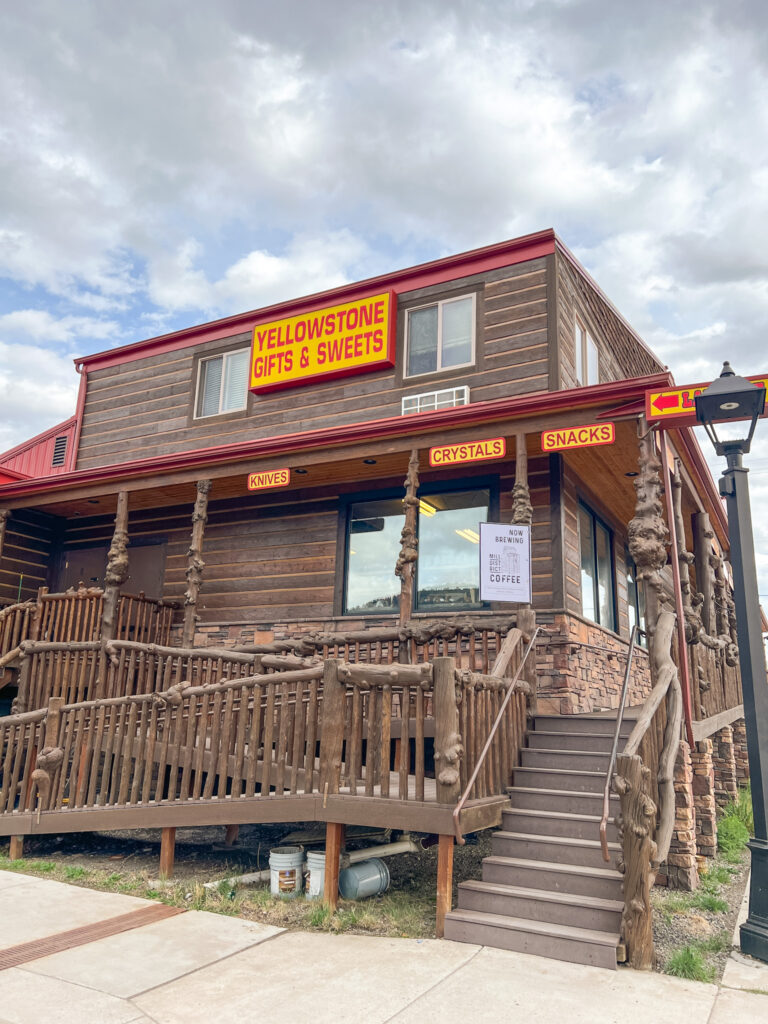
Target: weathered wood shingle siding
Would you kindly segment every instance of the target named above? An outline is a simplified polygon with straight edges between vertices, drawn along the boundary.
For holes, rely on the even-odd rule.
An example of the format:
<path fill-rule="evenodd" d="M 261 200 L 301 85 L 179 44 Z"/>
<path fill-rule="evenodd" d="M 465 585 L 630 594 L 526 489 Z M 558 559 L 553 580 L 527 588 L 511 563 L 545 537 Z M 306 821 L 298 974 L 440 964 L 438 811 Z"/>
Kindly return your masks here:
<path fill-rule="evenodd" d="M 8 520 L 0 567 L 0 604 L 5 605 L 35 597 L 39 587 L 48 585 L 49 562 L 55 545 L 59 520 L 50 515 L 32 510 L 14 510 Z"/>
<path fill-rule="evenodd" d="M 588 280 L 578 273 L 571 262 L 559 251 L 556 256 L 558 337 L 559 341 L 561 388 L 577 387 L 575 365 L 575 319 L 577 312 L 598 344 L 600 383 L 656 373 L 664 368 L 662 363 L 641 344 L 614 310 Z"/>
<path fill-rule="evenodd" d="M 399 296 L 397 363 L 395 369 L 249 397 L 246 411 L 198 420 L 192 418 L 198 358 L 250 345 L 249 333 L 90 372 L 77 463 L 78 470 L 143 458 L 399 415 L 402 397 L 426 391 L 468 384 L 473 402 L 548 389 L 547 300 L 546 260 L 540 259 Z M 463 289 L 477 292 L 477 365 L 403 381 L 403 308 L 445 293 L 461 294 Z"/>

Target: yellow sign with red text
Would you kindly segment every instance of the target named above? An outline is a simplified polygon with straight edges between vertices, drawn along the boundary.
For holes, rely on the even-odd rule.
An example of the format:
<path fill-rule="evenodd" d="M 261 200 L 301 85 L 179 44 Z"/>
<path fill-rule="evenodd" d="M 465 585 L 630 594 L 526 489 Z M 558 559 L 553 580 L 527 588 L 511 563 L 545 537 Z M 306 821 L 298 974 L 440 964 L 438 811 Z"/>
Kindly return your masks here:
<path fill-rule="evenodd" d="M 502 437 L 485 440 L 463 442 L 435 447 L 429 449 L 429 466 L 436 467 L 504 458 L 506 451 L 506 440 Z"/>
<path fill-rule="evenodd" d="M 547 452 L 611 444 L 615 442 L 615 425 L 611 422 L 602 423 L 544 431 L 541 436 L 541 443 L 542 451 Z"/>
<path fill-rule="evenodd" d="M 708 387 L 710 382 L 670 389 L 646 392 L 646 417 L 649 422 L 659 422 L 665 426 L 673 426 L 696 423 L 695 398 Z M 748 376 L 748 380 L 760 387 L 766 388 L 768 384 L 768 376 Z M 768 415 L 768 407 L 765 414 Z"/>
<path fill-rule="evenodd" d="M 252 491 L 264 490 L 271 488 L 288 486 L 290 483 L 290 468 L 283 468 L 274 470 L 260 472 L 256 472 L 249 474 L 247 482 L 248 489 Z"/>
<path fill-rule="evenodd" d="M 396 304 L 393 293 L 388 292 L 290 317 L 255 325 L 251 352 L 250 391 L 260 392 L 304 384 L 311 380 L 328 379 L 394 366 L 395 360 L 395 336 Z"/>

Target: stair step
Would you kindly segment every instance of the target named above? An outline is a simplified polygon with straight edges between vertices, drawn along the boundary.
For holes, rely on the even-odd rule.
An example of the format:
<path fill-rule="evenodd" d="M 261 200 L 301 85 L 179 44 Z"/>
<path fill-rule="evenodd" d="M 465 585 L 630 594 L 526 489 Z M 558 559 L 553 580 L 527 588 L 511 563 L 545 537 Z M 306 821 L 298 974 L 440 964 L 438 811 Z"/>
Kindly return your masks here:
<path fill-rule="evenodd" d="M 526 860 L 544 861 L 552 863 L 597 867 L 610 867 L 603 859 L 599 837 L 595 839 L 587 839 L 547 835 L 532 835 L 512 832 L 498 831 L 492 835 L 492 852 L 496 855 Z M 620 849 L 617 843 L 608 843 L 609 854 L 613 859 Z"/>
<path fill-rule="evenodd" d="M 528 748 L 542 749 L 540 748 L 566 750 L 592 750 L 610 753 L 614 733 L 572 732 L 541 731 L 533 730 L 528 733 Z"/>
<path fill-rule="evenodd" d="M 534 730 L 571 733 L 586 732 L 613 735 L 615 731 L 615 715 L 588 714 L 586 715 L 561 716 L 555 715 L 537 715 L 534 719 Z M 634 725 L 634 721 L 628 720 L 625 715 L 621 729 L 621 736 L 628 736 Z"/>
<path fill-rule="evenodd" d="M 579 814 L 602 815 L 603 794 L 553 789 L 535 788 L 521 785 L 507 788 L 507 793 L 512 809 L 529 809 L 573 812 Z M 612 814 L 617 813 L 619 808 L 619 797 L 611 793 L 609 799 L 609 807 Z"/>
<path fill-rule="evenodd" d="M 620 935 L 564 925 L 560 925 L 468 910 L 456 910 L 446 915 L 445 938 L 514 950 L 571 962 L 616 969 L 616 955 Z"/>
<path fill-rule="evenodd" d="M 622 874 L 608 866 L 602 868 L 492 855 L 483 859 L 482 874 L 483 881 L 556 892 L 564 892 L 615 900 L 622 900 Z"/>
<path fill-rule="evenodd" d="M 533 835 L 550 835 L 588 839 L 599 838 L 600 815 L 531 808 L 513 808 L 502 812 L 502 827 L 504 831 L 522 833 Z M 607 837 L 610 842 L 615 842 L 617 837 L 617 829 L 612 817 L 607 822 Z M 568 806 L 567 801 L 563 801 L 563 806 Z"/>
<path fill-rule="evenodd" d="M 513 775 L 514 786 L 520 785 L 526 787 L 548 789 L 559 789 L 577 792 L 589 792 L 602 794 L 605 786 L 605 773 L 596 771 L 548 768 L 523 767 L 514 768 Z"/>
<path fill-rule="evenodd" d="M 545 749 L 528 747 L 521 750 L 521 759 L 523 767 L 556 768 L 583 771 L 600 771 L 604 777 L 609 765 L 610 753 L 597 751 Z"/>
<path fill-rule="evenodd" d="M 458 909 L 473 910 L 530 920 L 536 920 L 599 931 L 619 932 L 623 905 L 621 901 L 568 893 L 559 893 L 475 880 L 460 883 L 458 890 Z"/>

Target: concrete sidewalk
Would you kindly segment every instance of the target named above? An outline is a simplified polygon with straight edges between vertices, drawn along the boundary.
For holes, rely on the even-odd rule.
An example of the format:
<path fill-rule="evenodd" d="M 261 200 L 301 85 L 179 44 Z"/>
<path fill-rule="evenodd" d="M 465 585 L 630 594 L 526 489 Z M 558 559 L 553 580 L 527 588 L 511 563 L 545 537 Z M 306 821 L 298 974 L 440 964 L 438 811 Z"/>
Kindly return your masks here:
<path fill-rule="evenodd" d="M 188 912 L 0 971 L 0 1024 L 194 1024 L 216 1020 L 217 1024 L 343 1024 L 407 1024 L 481 1024 L 523 1014 L 528 1022 L 566 1020 L 571 1024 L 613 1024 L 643 1017 L 657 1024 L 753 1024 L 768 1019 L 768 967 L 737 955 L 729 962 L 722 986 L 706 985 L 623 969 L 613 972 L 476 946 L 448 942 L 292 932 L 208 913 Z M 0 871 L 0 924 L 3 948 L 42 938 L 79 926 L 104 921 L 150 905 L 148 901 L 75 887 L 44 879 Z M 765 989 L 765 996 L 746 989 Z"/>

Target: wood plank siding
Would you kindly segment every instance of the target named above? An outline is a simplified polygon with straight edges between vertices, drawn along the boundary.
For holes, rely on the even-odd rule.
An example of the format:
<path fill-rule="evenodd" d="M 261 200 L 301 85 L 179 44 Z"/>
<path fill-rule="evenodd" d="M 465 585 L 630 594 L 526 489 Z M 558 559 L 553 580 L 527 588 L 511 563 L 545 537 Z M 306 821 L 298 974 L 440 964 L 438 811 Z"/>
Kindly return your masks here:
<path fill-rule="evenodd" d="M 579 316 L 598 345 L 600 383 L 656 373 L 664 369 L 663 365 L 639 340 L 610 304 L 588 279 L 578 272 L 568 258 L 558 251 L 555 256 L 557 283 L 557 313 L 561 387 L 565 389 L 577 386 L 575 364 L 575 317 Z"/>
<path fill-rule="evenodd" d="M 57 535 L 57 526 L 60 521 L 56 517 L 34 510 L 14 510 L 8 521 L 0 566 L 0 606 L 34 598 L 39 587 L 48 585 L 49 566 Z"/>
<path fill-rule="evenodd" d="M 149 457 L 400 415 L 403 396 L 468 384 L 472 403 L 549 389 L 547 261 L 543 258 L 399 295 L 397 365 L 391 370 L 248 397 L 246 410 L 202 419 L 194 419 L 194 396 L 199 359 L 251 345 L 249 333 L 164 353 L 90 372 L 76 469 L 87 469 Z M 476 358 L 475 365 L 403 380 L 403 340 L 406 308 L 435 299 L 476 293 Z"/>
<path fill-rule="evenodd" d="M 206 565 L 198 609 L 204 624 L 219 623 L 330 622 L 338 610 L 335 594 L 343 573 L 343 521 L 347 502 L 359 491 L 359 485 L 341 485 L 293 490 L 288 494 L 259 494 L 216 500 L 215 483 L 210 497 L 203 553 Z M 162 597 L 183 602 L 194 488 L 190 487 L 190 504 L 156 509 L 137 509 L 129 513 L 129 535 L 133 546 L 151 541 L 165 541 L 166 562 Z M 529 481 L 534 509 L 532 554 L 534 606 L 544 608 L 552 607 L 552 543 L 548 457 L 542 456 L 529 461 Z M 108 544 L 113 527 L 112 516 L 69 519 L 62 540 L 67 549 L 78 547 L 87 549 Z M 498 475 L 500 520 L 511 522 L 514 463 L 507 460 L 476 476 L 484 481 Z M 375 488 L 384 491 L 402 488 L 402 476 L 376 481 Z M 422 483 L 451 482 L 448 473 L 423 472 Z"/>

